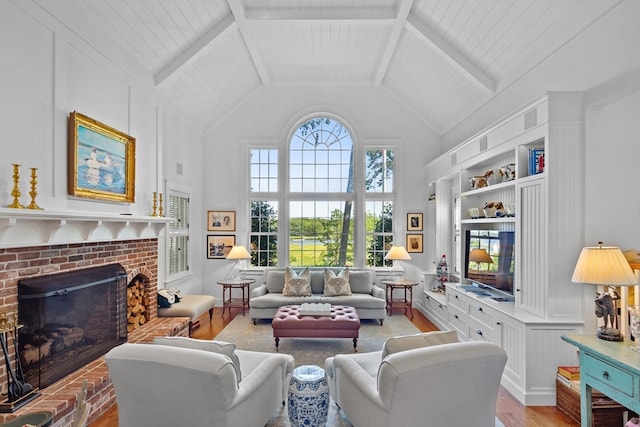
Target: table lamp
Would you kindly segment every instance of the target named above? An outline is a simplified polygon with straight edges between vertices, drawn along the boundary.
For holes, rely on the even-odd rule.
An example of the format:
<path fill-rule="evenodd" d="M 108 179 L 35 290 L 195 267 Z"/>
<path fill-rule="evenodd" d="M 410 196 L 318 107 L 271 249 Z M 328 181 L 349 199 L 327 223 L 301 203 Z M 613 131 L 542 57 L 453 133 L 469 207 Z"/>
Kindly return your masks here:
<path fill-rule="evenodd" d="M 598 242 L 600 246 L 583 248 L 577 262 L 571 281 L 575 283 L 602 285 L 611 287 L 618 286 L 630 286 L 637 285 L 638 281 L 623 253 L 618 247 L 602 246 L 602 242 Z M 617 328 L 618 322 L 617 315 L 616 298 L 607 293 L 597 295 L 595 315 L 604 319 L 604 326 L 598 328 L 597 337 L 608 341 L 623 341 L 623 336 Z"/>
<path fill-rule="evenodd" d="M 240 245 L 234 245 L 226 257 L 226 259 L 236 260 L 236 264 L 231 268 L 225 277 L 225 279 L 230 279 L 235 280 L 240 278 L 240 261 L 244 259 L 250 259 L 251 255 L 244 246 Z"/>
<path fill-rule="evenodd" d="M 393 261 L 393 269 L 398 270 L 404 273 L 404 269 L 401 264 L 402 261 L 407 260 L 411 260 L 411 257 L 403 246 L 392 246 L 386 255 L 384 259 Z"/>
<path fill-rule="evenodd" d="M 488 270 L 488 264 L 493 263 L 493 260 L 485 249 L 475 248 L 471 250 L 469 256 L 469 260 L 476 263 L 476 269 L 480 271 L 480 263 L 487 263 L 487 272 Z"/>

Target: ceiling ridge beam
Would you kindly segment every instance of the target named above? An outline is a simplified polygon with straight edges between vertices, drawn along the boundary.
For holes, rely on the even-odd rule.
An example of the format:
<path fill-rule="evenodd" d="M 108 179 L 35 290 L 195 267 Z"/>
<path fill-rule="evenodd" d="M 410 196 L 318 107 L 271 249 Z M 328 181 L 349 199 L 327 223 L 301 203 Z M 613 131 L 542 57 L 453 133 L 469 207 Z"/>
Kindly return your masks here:
<path fill-rule="evenodd" d="M 235 22 L 233 15 L 229 14 L 219 23 L 210 29 L 187 48 L 178 55 L 172 59 L 169 63 L 154 74 L 154 82 L 156 86 L 159 86 L 170 78 L 174 74 L 187 65 L 194 62 L 213 41 L 233 25 Z"/>
<path fill-rule="evenodd" d="M 245 14 L 245 10 L 238 0 L 226 0 L 234 16 L 240 32 L 255 68 L 264 86 L 270 86 L 270 81 L 269 76 L 259 51 L 257 41 L 250 29 Z"/>
<path fill-rule="evenodd" d="M 437 50 L 456 68 L 477 84 L 482 88 L 492 93 L 496 93 L 497 83 L 471 61 L 462 55 L 461 52 L 427 25 L 421 21 L 414 15 L 409 15 L 407 21 L 408 27 L 412 29 L 433 47 Z"/>
<path fill-rule="evenodd" d="M 396 19 L 396 11 L 394 7 L 317 7 L 292 8 L 290 7 L 270 9 L 258 7 L 246 8 L 245 15 L 246 20 L 267 21 L 303 21 L 332 20 L 339 21 L 368 22 L 391 21 Z"/>
<path fill-rule="evenodd" d="M 400 39 L 403 30 L 405 26 L 410 12 L 414 3 L 414 0 L 403 0 L 400 5 L 390 35 L 388 39 L 373 82 L 374 87 L 379 87 L 382 83 Z"/>

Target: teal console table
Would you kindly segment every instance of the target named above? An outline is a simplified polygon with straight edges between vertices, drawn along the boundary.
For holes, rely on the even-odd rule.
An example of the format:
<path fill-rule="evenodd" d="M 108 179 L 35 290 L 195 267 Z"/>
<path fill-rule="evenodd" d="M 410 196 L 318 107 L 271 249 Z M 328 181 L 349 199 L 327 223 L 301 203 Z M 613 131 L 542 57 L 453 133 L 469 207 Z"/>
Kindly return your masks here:
<path fill-rule="evenodd" d="M 592 427 L 592 388 L 596 389 L 636 413 L 640 413 L 640 353 L 632 351 L 633 343 L 629 341 L 619 342 L 612 342 L 599 339 L 594 335 L 571 335 L 562 337 L 563 340 L 575 346 L 580 350 L 579 357 L 581 384 L 581 427 Z"/>

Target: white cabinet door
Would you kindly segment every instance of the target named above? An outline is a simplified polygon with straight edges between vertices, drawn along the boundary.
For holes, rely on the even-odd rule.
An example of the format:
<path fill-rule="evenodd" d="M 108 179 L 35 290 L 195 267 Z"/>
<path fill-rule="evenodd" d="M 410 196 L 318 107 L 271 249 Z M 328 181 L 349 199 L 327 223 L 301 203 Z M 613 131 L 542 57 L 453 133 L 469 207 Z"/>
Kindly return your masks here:
<path fill-rule="evenodd" d="M 517 261 L 516 276 L 516 302 L 519 308 L 544 318 L 547 312 L 548 290 L 547 283 L 548 279 L 547 268 L 547 213 L 546 182 L 544 178 L 538 178 L 518 185 L 518 198 L 519 212 L 517 216 L 517 223 L 518 231 L 516 257 Z"/>

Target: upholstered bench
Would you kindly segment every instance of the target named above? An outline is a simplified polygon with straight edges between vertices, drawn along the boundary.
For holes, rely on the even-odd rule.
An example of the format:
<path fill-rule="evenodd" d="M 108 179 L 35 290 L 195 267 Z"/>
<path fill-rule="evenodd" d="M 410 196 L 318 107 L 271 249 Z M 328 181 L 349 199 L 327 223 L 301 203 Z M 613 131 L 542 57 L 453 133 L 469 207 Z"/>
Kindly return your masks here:
<path fill-rule="evenodd" d="M 158 307 L 158 317 L 187 317 L 190 319 L 189 324 L 189 336 L 191 336 L 192 330 L 200 324 L 198 318 L 208 310 L 209 312 L 210 321 L 212 320 L 215 297 L 208 295 L 183 295 L 180 302 L 174 303 L 169 307 Z"/>
<path fill-rule="evenodd" d="M 273 334 L 275 338 L 276 351 L 278 348 L 280 338 L 284 337 L 307 338 L 353 338 L 354 350 L 357 351 L 357 340 L 359 335 L 360 321 L 355 307 L 338 305 L 332 306 L 330 315 L 300 315 L 300 305 L 287 305 L 279 308 L 272 321 Z"/>

